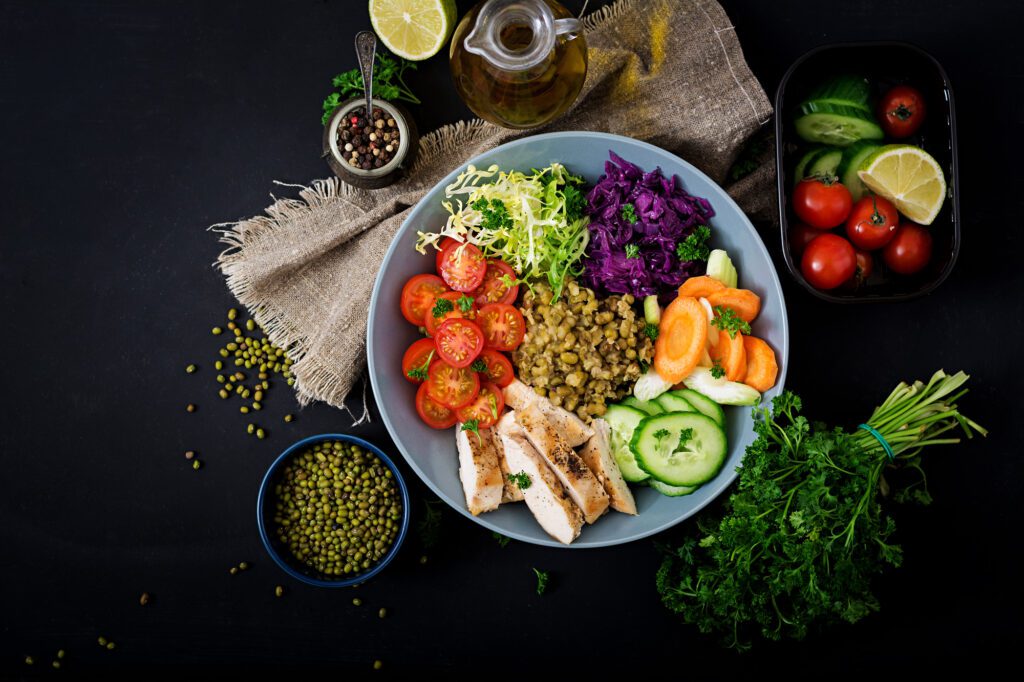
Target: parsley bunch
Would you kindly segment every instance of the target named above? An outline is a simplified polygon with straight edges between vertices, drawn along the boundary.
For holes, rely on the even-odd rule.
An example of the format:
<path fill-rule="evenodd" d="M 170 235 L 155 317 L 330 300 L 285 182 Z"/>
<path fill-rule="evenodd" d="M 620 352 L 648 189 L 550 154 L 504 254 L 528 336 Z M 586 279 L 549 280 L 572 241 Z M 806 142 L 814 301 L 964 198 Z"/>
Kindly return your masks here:
<path fill-rule="evenodd" d="M 676 548 L 661 547 L 666 555 L 655 579 L 664 605 L 704 632 L 719 635 L 730 648 L 747 649 L 754 637 L 803 639 L 812 630 L 839 622 L 854 623 L 881 607 L 870 583 L 887 566 L 900 566 L 903 549 L 891 539 L 896 525 L 883 502 L 886 496 L 897 502 L 916 501 L 925 505 L 930 501 L 921 464 L 921 451 L 927 446 L 960 442 L 943 434 L 960 426 L 968 437 L 987 431 L 958 412 L 955 401 L 965 393 L 966 374 L 947 375 L 939 370 L 928 383 L 900 384 L 867 421 L 891 446 L 895 458 L 891 461 L 871 432 L 861 429 L 850 432 L 810 422 L 800 414 L 801 400 L 789 391 L 773 399 L 771 408 L 755 408 L 757 439 L 745 452 L 735 489 L 719 513 L 705 513 L 698 519 L 697 532 Z"/>
<path fill-rule="evenodd" d="M 373 88 L 374 96 L 385 100 L 404 101 L 416 104 L 422 103 L 410 90 L 402 78 L 404 72 L 408 69 L 417 69 L 416 64 L 400 58 L 396 59 L 383 52 L 378 52 L 374 61 L 373 74 Z M 322 107 L 323 111 L 322 122 L 325 126 L 337 108 L 345 101 L 353 97 L 361 97 L 364 89 L 362 76 L 358 68 L 336 75 L 331 81 L 337 91 L 330 94 L 324 101 Z"/>

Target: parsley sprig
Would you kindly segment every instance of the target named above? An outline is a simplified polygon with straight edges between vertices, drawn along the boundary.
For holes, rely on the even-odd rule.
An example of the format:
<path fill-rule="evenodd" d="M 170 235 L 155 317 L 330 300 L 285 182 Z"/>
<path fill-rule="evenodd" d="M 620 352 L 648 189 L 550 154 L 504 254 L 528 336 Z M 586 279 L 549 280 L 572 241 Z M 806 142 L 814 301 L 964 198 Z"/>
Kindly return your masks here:
<path fill-rule="evenodd" d="M 682 261 L 702 260 L 705 261 L 709 258 L 710 252 L 710 248 L 708 242 L 711 236 L 711 230 L 709 226 L 705 225 L 700 225 L 682 242 L 676 245 L 676 255 Z"/>
<path fill-rule="evenodd" d="M 640 258 L 640 249 L 639 245 L 633 244 L 627 244 L 625 247 L 625 254 L 627 258 L 631 259 Z"/>
<path fill-rule="evenodd" d="M 507 475 L 508 479 L 521 490 L 525 490 L 532 486 L 532 481 L 529 475 L 524 470 L 517 473 L 511 473 Z"/>
<path fill-rule="evenodd" d="M 637 223 L 639 219 L 635 211 L 635 206 L 631 203 L 626 203 L 622 205 L 621 212 L 621 217 L 631 225 Z"/>
<path fill-rule="evenodd" d="M 442 318 L 445 314 L 454 310 L 454 304 L 448 299 L 440 297 L 436 299 L 434 307 L 432 309 L 431 313 L 434 318 Z"/>
<path fill-rule="evenodd" d="M 485 229 L 494 230 L 501 230 L 510 229 L 513 224 L 512 219 L 504 202 L 496 198 L 489 201 L 484 198 L 479 198 L 470 204 L 470 207 L 481 213 L 481 227 Z"/>
<path fill-rule="evenodd" d="M 721 306 L 714 306 L 713 309 L 715 316 L 711 324 L 719 329 L 727 332 L 731 338 L 735 338 L 737 332 L 749 335 L 751 331 L 750 325 L 738 316 L 732 308 Z"/>
<path fill-rule="evenodd" d="M 539 595 L 543 595 L 546 591 L 549 579 L 549 573 L 546 571 L 542 571 L 536 568 L 533 568 L 536 578 L 536 593 Z"/>
<path fill-rule="evenodd" d="M 373 82 L 374 96 L 387 100 L 404 101 L 416 104 L 422 103 L 411 91 L 403 80 L 403 75 L 406 70 L 417 68 L 416 64 L 400 58 L 396 59 L 383 52 L 378 52 L 374 61 Z M 332 85 L 338 90 L 329 95 L 324 101 L 322 107 L 323 111 L 322 122 L 325 126 L 338 107 L 346 100 L 363 94 L 363 80 L 360 72 L 357 68 L 337 75 L 332 80 Z"/>
<path fill-rule="evenodd" d="M 431 350 L 424 362 L 420 365 L 412 368 L 407 372 L 409 378 L 421 380 L 422 381 L 426 381 L 428 377 L 428 370 L 435 353 L 435 350 Z"/>

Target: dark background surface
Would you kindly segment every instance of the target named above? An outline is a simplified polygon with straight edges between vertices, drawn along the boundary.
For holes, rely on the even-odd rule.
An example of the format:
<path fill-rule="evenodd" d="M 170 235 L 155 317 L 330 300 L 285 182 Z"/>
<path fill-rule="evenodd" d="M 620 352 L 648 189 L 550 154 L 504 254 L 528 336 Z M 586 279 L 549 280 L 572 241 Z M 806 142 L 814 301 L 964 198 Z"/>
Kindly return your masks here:
<path fill-rule="evenodd" d="M 743 658 L 720 649 L 662 609 L 653 586 L 658 556 L 651 541 L 596 551 L 562 551 L 519 544 L 500 549 L 489 532 L 445 510 L 440 545 L 424 551 L 414 532 L 393 566 L 358 590 L 319 590 L 289 581 L 262 552 L 253 517 L 257 483 L 275 455 L 300 436 L 347 428 L 349 417 L 323 405 L 309 407 L 287 426 L 280 416 L 297 408 L 285 389 L 274 390 L 261 417 L 272 433 L 264 442 L 246 436 L 236 403 L 217 400 L 212 365 L 219 340 L 208 333 L 234 302 L 212 264 L 221 247 L 206 226 L 260 212 L 279 181 L 304 183 L 328 173 L 319 156 L 319 106 L 334 73 L 353 67 L 352 33 L 368 26 L 364 0 L 345 2 L 58 2 L 0 1 L 0 303 L 4 332 L 0 336 L 0 676 L 23 673 L 26 653 L 45 669 L 59 647 L 67 650 L 65 673 L 97 666 L 322 665 L 364 673 L 379 658 L 387 671 L 471 666 L 484 676 L 564 668 L 579 673 L 667 665 L 681 674 L 885 670 L 891 665 L 1000 658 L 1021 640 L 1020 527 L 1021 478 L 1020 355 L 1022 331 L 1020 130 L 1024 120 L 1024 67 L 1018 54 L 1020 15 L 1015 2 L 779 2 L 724 0 L 751 66 L 771 96 L 786 66 L 811 46 L 840 40 L 899 39 L 919 44 L 939 59 L 952 79 L 958 103 L 964 247 L 950 279 L 926 299 L 895 305 L 839 307 L 814 300 L 785 274 L 771 228 L 761 228 L 782 272 L 792 332 L 788 386 L 801 393 L 810 415 L 852 427 L 900 380 L 925 377 L 939 367 L 973 375 L 965 411 L 993 430 L 989 439 L 929 454 L 933 507 L 898 512 L 906 565 L 878 583 L 883 612 L 800 644 L 764 645 Z M 425 62 L 408 80 L 427 103 L 414 110 L 422 131 L 468 116 L 448 82 L 446 59 Z M 379 419 L 353 432 L 394 451 Z M 549 594 L 535 596 L 532 566 L 552 572 Z M 418 519 L 426 490 L 405 466 Z M 195 473 L 181 454 L 196 449 L 207 466 Z M 245 559 L 254 568 L 232 577 L 227 569 Z M 117 640 L 116 651 L 100 650 L 97 635 Z M 149 607 L 137 605 L 143 590 L 154 595 Z M 190 361 L 202 365 L 196 376 L 183 372 Z"/>

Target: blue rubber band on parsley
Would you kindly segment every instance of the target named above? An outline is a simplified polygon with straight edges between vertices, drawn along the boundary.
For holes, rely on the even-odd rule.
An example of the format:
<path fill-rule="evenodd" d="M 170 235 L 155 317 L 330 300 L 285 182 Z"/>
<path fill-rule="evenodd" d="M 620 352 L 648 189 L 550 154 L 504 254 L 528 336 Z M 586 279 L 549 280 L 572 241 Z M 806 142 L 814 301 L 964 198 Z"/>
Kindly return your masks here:
<path fill-rule="evenodd" d="M 857 428 L 864 430 L 871 434 L 880 444 L 887 455 L 890 461 L 895 461 L 895 456 L 891 447 L 884 437 L 875 429 L 869 425 L 862 423 Z"/>
<path fill-rule="evenodd" d="M 692 196 L 683 189 L 676 177 L 666 178 L 659 167 L 646 173 L 640 167 L 609 151 L 610 160 L 605 163 L 605 173 L 587 196 L 590 238 L 582 283 L 602 295 L 628 293 L 638 298 L 667 292 L 677 288 L 689 277 L 704 274 L 710 249 L 707 244 L 711 231 L 707 223 L 716 213 L 707 199 Z"/>

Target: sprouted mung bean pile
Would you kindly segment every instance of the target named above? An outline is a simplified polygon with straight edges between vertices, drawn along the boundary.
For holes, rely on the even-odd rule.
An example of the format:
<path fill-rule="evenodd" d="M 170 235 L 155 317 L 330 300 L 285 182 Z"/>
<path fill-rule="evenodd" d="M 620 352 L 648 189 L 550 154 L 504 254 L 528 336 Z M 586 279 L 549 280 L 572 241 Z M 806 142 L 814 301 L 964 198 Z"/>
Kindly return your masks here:
<path fill-rule="evenodd" d="M 325 441 L 306 449 L 285 466 L 275 487 L 276 503 L 274 521 L 277 525 L 276 536 L 300 562 L 326 576 L 342 576 L 362 573 L 370 569 L 385 556 L 393 544 L 401 524 L 402 507 L 397 486 L 390 469 L 374 455 L 354 444 L 338 441 Z"/>

